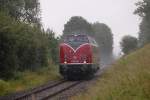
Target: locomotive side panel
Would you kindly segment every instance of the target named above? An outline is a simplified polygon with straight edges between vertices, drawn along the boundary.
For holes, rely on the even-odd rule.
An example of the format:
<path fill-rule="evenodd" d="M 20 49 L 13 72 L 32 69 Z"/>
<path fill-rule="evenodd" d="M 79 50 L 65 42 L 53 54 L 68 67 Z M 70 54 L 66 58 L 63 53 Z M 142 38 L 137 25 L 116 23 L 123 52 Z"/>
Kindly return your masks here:
<path fill-rule="evenodd" d="M 92 56 L 93 60 L 94 68 L 99 69 L 100 65 L 100 51 L 98 50 L 100 50 L 98 45 L 94 39 L 90 37 L 88 37 L 89 39 L 90 45 L 91 43 L 92 48 L 93 58 Z"/>

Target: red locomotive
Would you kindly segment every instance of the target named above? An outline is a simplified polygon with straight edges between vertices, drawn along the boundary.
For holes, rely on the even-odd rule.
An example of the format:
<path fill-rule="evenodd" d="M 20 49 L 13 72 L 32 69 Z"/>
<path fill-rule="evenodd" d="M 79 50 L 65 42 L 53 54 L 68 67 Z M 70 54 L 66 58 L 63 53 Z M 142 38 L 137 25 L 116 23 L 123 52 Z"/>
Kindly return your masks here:
<path fill-rule="evenodd" d="M 98 46 L 95 40 L 92 38 L 86 35 L 81 35 L 81 34 L 79 35 L 68 35 L 64 36 L 62 42 L 60 44 L 60 63 L 59 70 L 61 75 L 68 79 L 78 79 L 89 76 L 93 76 L 95 72 L 99 69 L 99 63 L 100 61 L 99 56 L 99 51 Z"/>

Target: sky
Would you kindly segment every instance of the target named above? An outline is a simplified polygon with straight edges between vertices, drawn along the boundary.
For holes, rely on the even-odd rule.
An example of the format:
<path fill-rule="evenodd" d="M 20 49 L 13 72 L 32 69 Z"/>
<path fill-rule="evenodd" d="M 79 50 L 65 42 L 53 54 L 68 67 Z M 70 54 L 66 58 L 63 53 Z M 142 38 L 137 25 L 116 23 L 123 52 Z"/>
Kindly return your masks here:
<path fill-rule="evenodd" d="M 81 16 L 91 23 L 97 22 L 104 23 L 110 27 L 112 31 L 114 38 L 114 51 L 115 55 L 118 55 L 120 52 L 120 47 L 119 43 L 121 39 L 124 35 L 127 35 L 138 36 L 137 34 L 139 30 L 139 28 L 140 18 L 136 15 L 133 14 L 133 13 L 136 8 L 135 3 L 139 0 L 40 0 L 41 6 L 41 11 L 42 23 L 45 29 L 49 28 L 53 30 L 53 31 L 57 33 L 56 36 L 61 35 L 64 28 L 64 24 L 66 24 L 69 19 L 73 16 Z"/>

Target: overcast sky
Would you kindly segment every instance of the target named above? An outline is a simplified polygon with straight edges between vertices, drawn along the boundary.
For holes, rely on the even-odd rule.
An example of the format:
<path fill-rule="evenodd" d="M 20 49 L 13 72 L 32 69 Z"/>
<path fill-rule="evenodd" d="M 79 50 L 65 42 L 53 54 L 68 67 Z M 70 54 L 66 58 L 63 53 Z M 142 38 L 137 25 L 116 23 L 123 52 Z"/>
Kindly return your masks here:
<path fill-rule="evenodd" d="M 114 37 L 114 43 L 115 41 L 114 47 L 115 47 L 114 51 L 118 51 L 116 53 L 120 52 L 119 51 L 119 42 L 122 37 L 123 36 L 129 34 L 133 36 L 137 36 L 138 30 L 139 32 L 138 26 L 140 21 L 138 17 L 139 16 L 134 15 L 133 13 L 136 8 L 135 3 L 139 0 L 40 0 L 41 4 L 42 16 L 42 22 L 44 26 L 44 28 L 49 28 L 53 30 L 53 31 L 57 33 L 57 35 L 62 34 L 63 28 L 64 28 L 64 24 L 73 16 L 81 16 L 85 18 L 88 22 L 93 23 L 97 21 L 101 23 L 104 23 L 108 25 L 111 29 L 113 33 Z"/>

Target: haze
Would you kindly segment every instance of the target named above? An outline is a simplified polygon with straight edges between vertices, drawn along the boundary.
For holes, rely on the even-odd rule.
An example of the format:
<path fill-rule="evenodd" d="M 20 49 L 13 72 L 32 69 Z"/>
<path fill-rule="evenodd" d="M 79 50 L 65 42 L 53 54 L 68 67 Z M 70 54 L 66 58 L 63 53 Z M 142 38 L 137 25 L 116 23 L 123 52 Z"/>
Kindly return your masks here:
<path fill-rule="evenodd" d="M 73 16 L 81 16 L 85 18 L 88 22 L 93 23 L 97 21 L 101 23 L 104 23 L 108 25 L 111 29 L 113 33 L 114 37 L 114 49 L 115 55 L 118 55 L 120 52 L 119 42 L 124 35 L 130 35 L 135 36 L 137 37 L 139 21 L 139 18 L 135 15 L 133 13 L 136 8 L 135 3 L 139 0 L 40 0 L 41 4 L 41 8 L 42 12 L 41 11 L 42 18 L 42 22 L 45 29 L 48 28 L 52 29 L 52 30 L 58 34 L 55 35 L 61 35 L 64 27 L 64 24 Z"/>

